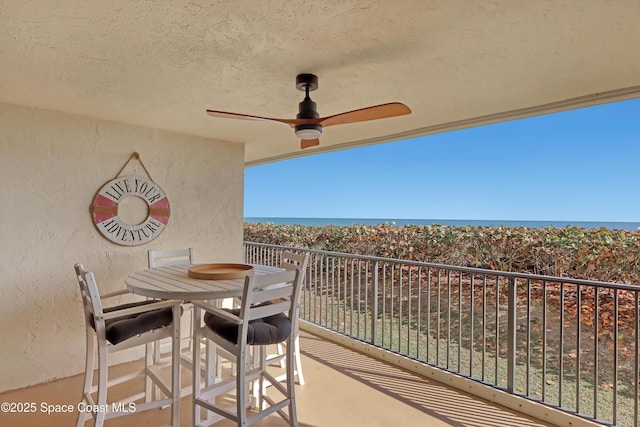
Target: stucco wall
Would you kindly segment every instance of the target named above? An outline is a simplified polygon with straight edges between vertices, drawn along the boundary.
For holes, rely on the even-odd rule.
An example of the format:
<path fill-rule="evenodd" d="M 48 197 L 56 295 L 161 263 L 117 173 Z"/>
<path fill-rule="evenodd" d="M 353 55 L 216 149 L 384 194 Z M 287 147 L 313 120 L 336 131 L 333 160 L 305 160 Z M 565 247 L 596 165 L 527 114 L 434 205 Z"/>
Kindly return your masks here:
<path fill-rule="evenodd" d="M 197 262 L 240 262 L 242 257 L 243 146 L 50 111 L 0 104 L 0 392 L 80 373 L 84 370 L 85 335 L 81 304 L 72 266 L 78 261 L 94 272 L 102 293 L 124 288 L 124 276 L 133 271 L 146 268 L 148 249 L 195 247 Z M 97 190 L 114 177 L 135 150 L 139 153 L 152 178 L 165 192 L 171 205 L 171 216 L 164 233 L 146 245 L 131 247 L 117 245 L 102 237 L 93 224 L 89 207 Z M 134 160 L 123 174 L 144 174 L 142 167 Z"/>

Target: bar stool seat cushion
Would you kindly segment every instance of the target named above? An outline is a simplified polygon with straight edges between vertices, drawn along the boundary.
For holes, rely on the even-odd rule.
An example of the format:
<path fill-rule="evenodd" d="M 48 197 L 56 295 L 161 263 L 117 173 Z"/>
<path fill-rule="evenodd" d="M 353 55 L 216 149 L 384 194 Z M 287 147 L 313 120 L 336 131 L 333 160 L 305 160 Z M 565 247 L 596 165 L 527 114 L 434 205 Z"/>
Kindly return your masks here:
<path fill-rule="evenodd" d="M 105 320 L 105 328 L 106 338 L 111 344 L 115 345 L 137 335 L 156 329 L 168 326 L 173 322 L 172 308 L 168 307 L 141 313 Z M 149 304 L 158 301 L 150 300 L 124 304 L 102 309 L 105 313 Z M 91 317 L 91 326 L 95 329 L 94 321 Z"/>
<path fill-rule="evenodd" d="M 266 345 L 284 342 L 291 335 L 291 323 L 287 316 L 283 313 L 278 314 L 259 319 L 251 320 L 248 325 L 247 336 L 247 345 Z M 204 317 L 204 322 L 206 326 L 229 342 L 236 343 L 237 341 L 239 328 L 237 324 L 223 317 L 207 312 Z M 232 314 L 239 315 L 240 310 L 236 309 L 224 309 Z"/>

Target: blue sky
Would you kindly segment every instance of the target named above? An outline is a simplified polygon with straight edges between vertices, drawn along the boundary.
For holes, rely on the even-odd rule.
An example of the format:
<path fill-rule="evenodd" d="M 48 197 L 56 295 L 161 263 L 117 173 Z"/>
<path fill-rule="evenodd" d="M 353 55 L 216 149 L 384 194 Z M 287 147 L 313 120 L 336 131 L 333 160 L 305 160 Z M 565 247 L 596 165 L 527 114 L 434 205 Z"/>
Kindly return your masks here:
<path fill-rule="evenodd" d="M 412 219 L 613 221 L 640 222 L 640 98 L 559 113 L 406 140 L 288 160 L 245 169 L 245 217 L 306 217 Z M 287 190 L 281 188 L 287 182 Z"/>

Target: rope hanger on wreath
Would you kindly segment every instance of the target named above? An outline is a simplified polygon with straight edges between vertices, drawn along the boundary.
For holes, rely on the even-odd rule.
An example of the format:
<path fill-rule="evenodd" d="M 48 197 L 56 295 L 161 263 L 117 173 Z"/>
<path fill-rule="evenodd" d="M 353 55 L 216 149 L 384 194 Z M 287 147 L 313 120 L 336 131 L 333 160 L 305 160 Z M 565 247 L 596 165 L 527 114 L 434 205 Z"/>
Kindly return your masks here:
<path fill-rule="evenodd" d="M 131 160 L 137 160 L 140 164 L 150 180 L 153 181 L 153 180 L 150 174 L 142 161 L 138 152 L 133 152 L 132 154 L 122 167 L 117 174 L 116 174 L 114 179 L 119 177 Z"/>

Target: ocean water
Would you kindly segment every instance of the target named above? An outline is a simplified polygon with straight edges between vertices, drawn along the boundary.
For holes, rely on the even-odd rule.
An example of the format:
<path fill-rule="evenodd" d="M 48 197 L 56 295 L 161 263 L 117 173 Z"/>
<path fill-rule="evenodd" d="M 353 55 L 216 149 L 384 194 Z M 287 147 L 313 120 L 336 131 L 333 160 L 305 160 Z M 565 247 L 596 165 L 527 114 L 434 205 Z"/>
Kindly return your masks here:
<path fill-rule="evenodd" d="M 455 220 L 433 219 L 400 219 L 384 218 L 380 219 L 364 218 L 304 218 L 282 217 L 245 217 L 243 221 L 251 223 L 261 223 L 268 222 L 280 225 L 303 225 L 314 226 L 337 225 L 345 226 L 356 225 L 376 225 L 388 223 L 398 225 L 430 225 L 469 226 L 512 227 L 545 228 L 549 227 L 562 228 L 573 226 L 594 229 L 604 228 L 611 229 L 631 230 L 636 231 L 640 229 L 640 222 L 595 222 L 573 221 L 558 221 L 552 220 L 546 221 L 502 220 Z"/>

